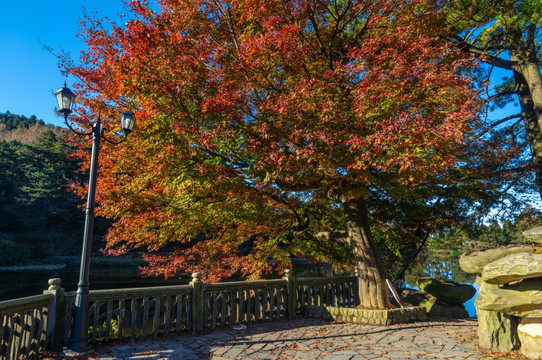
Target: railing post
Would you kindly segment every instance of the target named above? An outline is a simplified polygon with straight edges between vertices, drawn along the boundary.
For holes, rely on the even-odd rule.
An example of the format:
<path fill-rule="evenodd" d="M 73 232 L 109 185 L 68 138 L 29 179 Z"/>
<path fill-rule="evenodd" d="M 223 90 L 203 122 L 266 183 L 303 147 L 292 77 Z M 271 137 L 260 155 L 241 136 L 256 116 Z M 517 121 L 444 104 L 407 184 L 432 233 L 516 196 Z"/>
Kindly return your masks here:
<path fill-rule="evenodd" d="M 361 300 L 359 290 L 360 283 L 359 285 L 360 273 L 358 268 L 357 265 L 354 269 L 354 274 L 356 278 L 355 283 L 354 292 L 355 290 L 355 298 L 356 300 L 354 306 L 357 306 L 361 304 Z"/>
<path fill-rule="evenodd" d="M 231 321 L 233 325 L 237 325 L 239 322 L 240 313 L 239 312 L 239 308 L 241 300 L 240 295 L 241 297 L 241 291 L 239 290 L 232 290 L 231 292 L 232 302 L 231 315 L 230 313 L 231 319 Z M 223 317 L 226 314 L 222 314 Z"/>
<path fill-rule="evenodd" d="M 61 286 L 61 278 L 53 278 L 48 280 L 49 288 L 42 293 L 53 295 L 53 302 L 50 309 L 50 313 L 48 315 L 48 320 L 47 333 L 51 349 L 57 349 L 61 348 L 63 344 L 65 318 L 65 291 Z"/>
<path fill-rule="evenodd" d="M 294 270 L 286 269 L 283 277 L 287 282 L 287 312 L 290 319 L 296 316 L 296 306 L 297 302 L 296 295 L 295 277 L 293 271 Z"/>
<path fill-rule="evenodd" d="M 192 274 L 192 280 L 190 284 L 193 290 L 192 295 L 192 331 L 203 331 L 204 323 L 204 299 L 203 284 L 200 278 L 200 272 L 196 272 Z"/>

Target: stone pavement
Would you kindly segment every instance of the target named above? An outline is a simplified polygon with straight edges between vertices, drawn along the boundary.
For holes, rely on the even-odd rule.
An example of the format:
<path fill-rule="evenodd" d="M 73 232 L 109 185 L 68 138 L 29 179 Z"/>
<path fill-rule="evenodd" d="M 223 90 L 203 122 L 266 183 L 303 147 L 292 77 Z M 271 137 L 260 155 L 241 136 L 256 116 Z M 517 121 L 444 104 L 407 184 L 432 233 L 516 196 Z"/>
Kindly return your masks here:
<path fill-rule="evenodd" d="M 136 342 L 131 344 L 120 344 L 107 347 L 97 348 L 91 359 L 111 360 L 129 359 L 133 360 L 146 359 L 190 360 L 205 359 L 224 360 L 228 359 L 251 360 L 280 359 L 339 360 L 386 359 L 402 360 L 411 359 L 500 359 L 496 357 L 484 355 L 476 348 L 476 322 L 471 320 L 430 320 L 426 322 L 388 326 L 376 326 L 345 324 L 319 319 L 300 318 L 270 323 L 248 325 L 247 329 L 237 331 L 230 328 L 193 336 L 179 336 L 158 340 Z"/>

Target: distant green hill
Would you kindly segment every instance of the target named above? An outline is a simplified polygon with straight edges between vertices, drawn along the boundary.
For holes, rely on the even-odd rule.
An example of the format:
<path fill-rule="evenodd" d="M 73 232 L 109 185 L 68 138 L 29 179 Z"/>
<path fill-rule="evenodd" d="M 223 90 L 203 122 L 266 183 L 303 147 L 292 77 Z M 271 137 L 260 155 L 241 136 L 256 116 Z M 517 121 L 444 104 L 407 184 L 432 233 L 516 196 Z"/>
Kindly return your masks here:
<path fill-rule="evenodd" d="M 41 134 L 47 130 L 51 130 L 58 136 L 63 131 L 61 128 L 51 125 L 46 124 L 41 120 L 37 119 L 36 116 L 26 117 L 27 116 L 13 114 L 9 112 L 4 113 L 0 113 L 0 141 L 4 140 L 7 141 L 18 141 L 22 143 L 30 143 L 35 141 Z"/>
<path fill-rule="evenodd" d="M 34 116 L 29 118 L 7 112 L 0 115 L 0 266 L 24 265 L 47 262 L 48 257 L 59 255 L 74 255 L 78 253 L 80 244 L 75 240 L 80 238 L 84 223 L 84 213 L 79 206 L 85 201 L 77 197 L 69 188 L 73 185 L 84 186 L 88 175 L 81 172 L 80 158 L 67 155 L 75 151 L 74 144 L 66 140 L 64 136 L 66 129 L 44 124 Z M 100 222 L 96 221 L 97 237 L 103 236 L 104 230 L 100 231 Z"/>
<path fill-rule="evenodd" d="M 32 125 L 38 124 L 45 125 L 43 121 L 37 119 L 35 115 L 33 115 L 29 118 L 25 116 L 21 115 L 11 114 L 9 111 L 5 113 L 0 113 L 0 123 L 5 124 L 7 130 L 11 130 L 23 127 L 27 128 Z"/>

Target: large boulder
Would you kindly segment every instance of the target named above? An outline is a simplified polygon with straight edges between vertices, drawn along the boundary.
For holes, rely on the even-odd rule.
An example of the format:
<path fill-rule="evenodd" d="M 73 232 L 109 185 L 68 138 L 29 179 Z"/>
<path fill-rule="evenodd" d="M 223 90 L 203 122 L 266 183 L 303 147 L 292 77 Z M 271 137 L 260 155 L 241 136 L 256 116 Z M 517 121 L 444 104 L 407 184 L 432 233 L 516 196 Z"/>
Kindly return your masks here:
<path fill-rule="evenodd" d="M 542 318 L 533 319 L 523 318 L 517 328 L 519 340 L 520 340 L 521 344 L 520 352 L 528 358 L 538 360 L 542 359 Z"/>
<path fill-rule="evenodd" d="M 460 255 L 459 264 L 462 270 L 468 273 L 476 274 L 480 275 L 487 264 L 509 255 L 517 253 L 533 253 L 535 249 L 527 247 L 511 247 L 507 248 L 502 248 L 471 252 Z"/>
<path fill-rule="evenodd" d="M 519 348 L 520 344 L 517 333 L 518 320 L 515 317 L 493 311 L 488 311 L 479 309 L 477 310 L 478 320 L 478 335 L 480 347 L 492 350 L 494 351 L 505 352 Z"/>
<path fill-rule="evenodd" d="M 538 244 L 542 244 L 542 226 L 540 226 L 529 230 L 523 231 L 522 234 L 529 242 L 537 243 Z"/>
<path fill-rule="evenodd" d="M 447 318 L 458 319 L 464 319 L 470 317 L 468 312 L 463 305 L 455 304 L 448 304 L 434 303 L 427 311 L 428 316 Z"/>
<path fill-rule="evenodd" d="M 420 291 L 407 289 L 401 292 L 401 296 L 405 303 L 414 306 L 421 306 L 425 308 L 428 315 L 436 317 L 453 318 L 457 319 L 468 318 L 469 316 L 463 304 L 456 304 L 442 303 L 437 300 L 437 298 L 423 291 Z"/>
<path fill-rule="evenodd" d="M 478 310 L 484 310 L 500 312 L 506 314 L 520 317 L 537 318 L 542 317 L 542 279 L 528 279 L 516 284 L 500 285 L 493 285 L 483 281 L 475 304 Z"/>
<path fill-rule="evenodd" d="M 505 284 L 528 278 L 542 277 L 542 254 L 522 253 L 517 253 L 505 256 L 484 266 L 482 274 L 482 279 L 486 282 L 492 284 Z"/>
<path fill-rule="evenodd" d="M 476 290 L 471 284 L 461 284 L 451 281 L 440 281 L 430 277 L 423 277 L 418 279 L 417 283 L 421 290 L 435 297 L 438 302 L 443 302 L 453 304 L 462 304 L 472 298 L 476 294 Z"/>
<path fill-rule="evenodd" d="M 407 304 L 414 306 L 421 306 L 426 308 L 427 312 L 429 312 L 433 304 L 438 300 L 433 296 L 424 292 L 416 290 L 408 289 L 403 289 L 400 294 L 403 301 Z"/>

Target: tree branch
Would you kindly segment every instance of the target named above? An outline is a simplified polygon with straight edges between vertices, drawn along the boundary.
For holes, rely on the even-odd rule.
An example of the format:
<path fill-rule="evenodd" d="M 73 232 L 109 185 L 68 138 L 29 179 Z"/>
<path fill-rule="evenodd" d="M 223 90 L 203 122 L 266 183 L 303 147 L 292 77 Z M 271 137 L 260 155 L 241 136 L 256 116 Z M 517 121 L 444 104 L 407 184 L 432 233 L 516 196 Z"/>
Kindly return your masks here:
<path fill-rule="evenodd" d="M 537 165 L 532 164 L 528 164 L 528 165 L 521 166 L 513 168 L 505 169 L 495 172 L 499 174 L 504 173 L 520 173 L 528 171 L 536 171 L 538 170 L 542 167 Z"/>
<path fill-rule="evenodd" d="M 499 120 L 492 124 L 476 137 L 475 140 L 479 139 L 490 131 L 497 126 L 502 124 L 513 119 L 522 117 L 522 114 L 520 113 L 512 115 L 511 115 Z"/>
<path fill-rule="evenodd" d="M 312 240 L 320 242 L 328 242 L 333 241 L 343 243 L 350 245 L 350 240 L 348 236 L 348 232 L 346 231 L 317 232 L 316 234 L 310 230 L 306 229 L 299 231 L 293 231 L 293 235 L 298 239 L 307 240 Z"/>
<path fill-rule="evenodd" d="M 516 92 L 512 90 L 508 91 L 504 91 L 500 93 L 496 94 L 495 94 L 489 97 L 486 101 L 487 102 L 489 102 L 499 97 L 503 96 L 512 95 L 516 94 Z"/>
<path fill-rule="evenodd" d="M 468 52 L 479 57 L 479 60 L 488 64 L 504 69 L 508 70 L 512 70 L 512 65 L 513 67 L 514 62 L 496 57 L 491 55 L 487 54 L 487 52 L 482 49 L 475 46 L 469 43 L 464 39 L 457 35 L 453 35 L 452 38 L 456 40 L 463 51 Z"/>
<path fill-rule="evenodd" d="M 345 243 L 350 245 L 350 242 L 347 231 L 332 231 L 330 232 L 319 232 L 314 234 L 314 236 L 317 240 L 322 241 L 333 241 Z"/>

